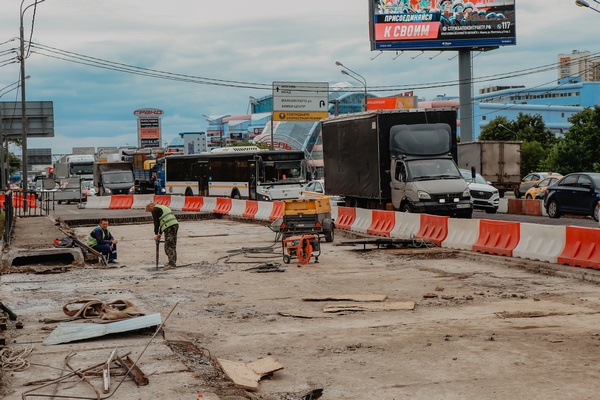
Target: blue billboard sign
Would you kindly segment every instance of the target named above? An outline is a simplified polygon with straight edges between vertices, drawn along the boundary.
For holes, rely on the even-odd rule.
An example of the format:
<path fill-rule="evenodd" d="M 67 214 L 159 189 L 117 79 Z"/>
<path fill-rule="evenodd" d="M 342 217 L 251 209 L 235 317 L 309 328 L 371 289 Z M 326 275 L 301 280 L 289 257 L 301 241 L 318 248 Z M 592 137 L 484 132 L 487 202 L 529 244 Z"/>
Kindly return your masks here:
<path fill-rule="evenodd" d="M 370 16 L 370 38 L 372 50 L 447 50 L 465 48 L 486 49 L 516 44 L 515 7 L 515 0 L 476 0 L 472 1 L 452 0 L 369 0 Z"/>

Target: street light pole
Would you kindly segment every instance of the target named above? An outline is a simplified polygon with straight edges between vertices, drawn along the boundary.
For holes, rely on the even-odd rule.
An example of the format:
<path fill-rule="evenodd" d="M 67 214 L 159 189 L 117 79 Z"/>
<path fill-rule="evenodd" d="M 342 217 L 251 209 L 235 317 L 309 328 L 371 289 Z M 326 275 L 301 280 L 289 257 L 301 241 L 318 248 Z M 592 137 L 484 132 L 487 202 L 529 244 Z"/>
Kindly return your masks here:
<path fill-rule="evenodd" d="M 22 0 L 20 8 L 20 68 L 21 90 L 22 134 L 22 169 L 23 203 L 23 213 L 27 213 L 28 201 L 28 180 L 27 171 L 28 167 L 27 152 L 27 120 L 26 111 L 25 64 L 25 50 L 24 27 L 23 18 L 24 20 L 24 13 L 31 7 L 36 5 L 46 0 L 38 0 L 24 8 L 23 7 L 25 0 Z"/>
<path fill-rule="evenodd" d="M 596 8 L 591 7 L 587 1 L 583 0 L 576 0 L 575 3 L 578 7 L 582 7 L 589 8 L 594 11 L 598 13 L 600 13 L 600 10 L 598 10 L 598 6 L 596 6 Z M 592 0 L 599 5 L 600 5 L 600 1 L 596 0 Z"/>
<path fill-rule="evenodd" d="M 365 78 L 363 76 L 344 65 L 340 62 L 336 61 L 335 65 L 345 68 L 345 70 L 342 70 L 341 73 L 350 77 L 362 84 L 364 88 L 363 111 L 367 111 L 367 82 Z"/>

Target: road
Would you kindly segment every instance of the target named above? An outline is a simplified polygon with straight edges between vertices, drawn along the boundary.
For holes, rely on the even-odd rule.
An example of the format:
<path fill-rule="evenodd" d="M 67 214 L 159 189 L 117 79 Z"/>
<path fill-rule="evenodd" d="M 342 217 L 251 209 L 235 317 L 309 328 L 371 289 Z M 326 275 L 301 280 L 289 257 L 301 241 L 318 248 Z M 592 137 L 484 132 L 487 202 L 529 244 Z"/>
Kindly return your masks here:
<path fill-rule="evenodd" d="M 564 226 L 569 225 L 583 227 L 589 227 L 598 228 L 599 224 L 590 217 L 562 217 L 558 219 L 553 219 L 546 216 L 515 215 L 502 213 L 490 214 L 480 211 L 474 211 L 473 218 L 481 219 L 500 220 L 539 224 Z M 117 218 L 126 217 L 133 217 L 150 216 L 143 210 L 109 210 L 87 209 L 79 209 L 76 204 L 63 204 L 57 205 L 50 215 L 56 218 L 60 217 L 65 220 L 109 217 Z"/>

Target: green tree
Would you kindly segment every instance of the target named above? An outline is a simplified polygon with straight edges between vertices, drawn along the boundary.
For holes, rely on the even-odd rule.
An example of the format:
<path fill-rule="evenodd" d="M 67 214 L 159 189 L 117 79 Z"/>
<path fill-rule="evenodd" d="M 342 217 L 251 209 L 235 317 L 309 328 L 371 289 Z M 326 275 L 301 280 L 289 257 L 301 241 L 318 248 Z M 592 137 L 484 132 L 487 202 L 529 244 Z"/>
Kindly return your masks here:
<path fill-rule="evenodd" d="M 593 109 L 588 107 L 570 117 L 569 121 L 572 125 L 568 132 L 564 133 L 564 139 L 557 142 L 545 161 L 545 165 L 550 169 L 564 174 L 579 171 L 596 172 L 600 172 L 600 107 L 594 105 Z"/>

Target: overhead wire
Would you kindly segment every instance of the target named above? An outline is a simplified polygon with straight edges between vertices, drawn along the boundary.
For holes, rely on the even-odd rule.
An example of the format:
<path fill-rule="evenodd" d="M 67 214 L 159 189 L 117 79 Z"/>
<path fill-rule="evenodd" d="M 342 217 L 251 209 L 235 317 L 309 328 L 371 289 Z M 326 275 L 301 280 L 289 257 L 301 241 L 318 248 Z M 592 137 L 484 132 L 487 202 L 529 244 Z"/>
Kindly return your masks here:
<path fill-rule="evenodd" d="M 37 43 L 31 43 L 32 52 L 47 57 L 88 66 L 121 72 L 161 79 L 178 81 L 197 84 L 264 90 L 272 90 L 272 83 L 264 83 L 229 80 L 182 74 L 131 65 L 88 56 Z M 469 81 L 475 84 L 503 80 L 551 71 L 559 68 L 559 63 L 553 63 L 497 74 L 492 74 L 474 78 Z M 449 81 L 431 82 L 417 84 L 397 85 L 369 86 L 369 92 L 387 92 L 411 89 L 414 90 L 450 87 L 459 85 L 464 82 L 460 80 L 447 80 Z M 589 57 L 590 61 L 600 60 L 600 53 L 595 53 Z M 363 91 L 360 87 L 355 91 Z M 346 89 L 352 92 L 352 87 Z M 569 64 L 560 64 L 564 66 Z"/>

